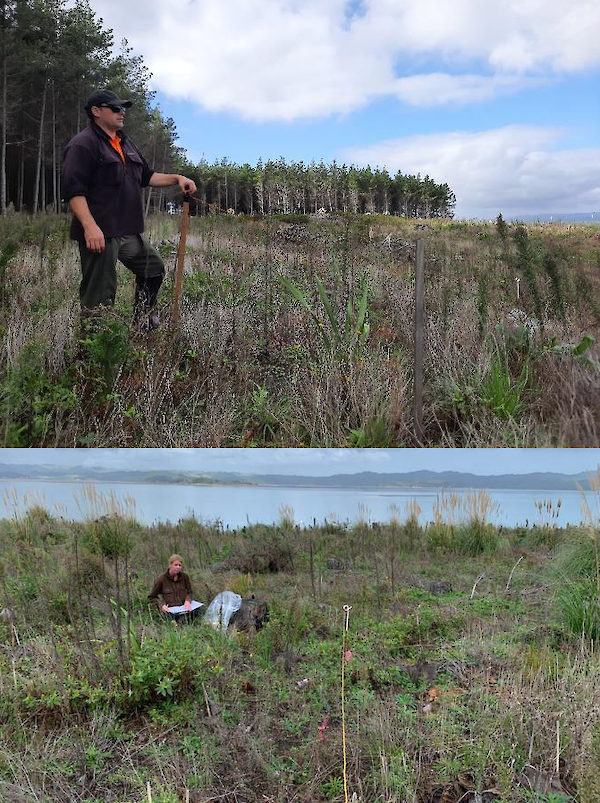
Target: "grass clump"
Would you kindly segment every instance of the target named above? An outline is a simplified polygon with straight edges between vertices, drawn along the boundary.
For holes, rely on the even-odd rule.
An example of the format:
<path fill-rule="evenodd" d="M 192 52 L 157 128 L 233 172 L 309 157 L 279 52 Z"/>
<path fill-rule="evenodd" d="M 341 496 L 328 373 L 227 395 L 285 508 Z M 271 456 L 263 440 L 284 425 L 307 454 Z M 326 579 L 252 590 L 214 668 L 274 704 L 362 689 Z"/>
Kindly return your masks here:
<path fill-rule="evenodd" d="M 556 603 L 561 620 L 570 633 L 592 641 L 597 641 L 600 635 L 600 594 L 595 583 L 591 581 L 585 582 L 571 582 L 560 589 L 557 594 Z"/>

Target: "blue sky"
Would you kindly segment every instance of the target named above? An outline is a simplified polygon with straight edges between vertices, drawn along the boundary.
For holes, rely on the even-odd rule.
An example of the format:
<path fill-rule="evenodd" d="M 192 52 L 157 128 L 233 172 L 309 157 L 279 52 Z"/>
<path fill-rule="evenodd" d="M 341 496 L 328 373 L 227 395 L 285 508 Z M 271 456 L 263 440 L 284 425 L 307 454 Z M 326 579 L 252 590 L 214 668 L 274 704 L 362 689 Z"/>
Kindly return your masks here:
<path fill-rule="evenodd" d="M 0 454 L 0 463 L 45 464 L 63 466 L 89 466 L 135 470 L 150 470 L 171 469 L 201 471 L 229 471 L 247 473 L 270 473 L 318 476 L 366 471 L 386 473 L 420 470 L 442 471 L 449 470 L 485 475 L 508 473 L 553 472 L 572 474 L 585 471 L 595 473 L 600 465 L 600 449 L 218 449 L 7 449 Z"/>
<path fill-rule="evenodd" d="M 541 213 L 600 212 L 600 4 L 595 0 L 419 0 L 225 0 L 128 0 L 127 4 L 106 0 L 90 0 L 93 8 L 115 32 L 115 41 L 125 37 L 151 70 L 156 98 L 164 114 L 174 118 L 182 145 L 193 161 L 222 159 L 254 164 L 259 157 L 378 165 L 394 172 L 429 174 L 435 181 L 448 183 L 457 195 L 457 216 L 488 218 Z"/>

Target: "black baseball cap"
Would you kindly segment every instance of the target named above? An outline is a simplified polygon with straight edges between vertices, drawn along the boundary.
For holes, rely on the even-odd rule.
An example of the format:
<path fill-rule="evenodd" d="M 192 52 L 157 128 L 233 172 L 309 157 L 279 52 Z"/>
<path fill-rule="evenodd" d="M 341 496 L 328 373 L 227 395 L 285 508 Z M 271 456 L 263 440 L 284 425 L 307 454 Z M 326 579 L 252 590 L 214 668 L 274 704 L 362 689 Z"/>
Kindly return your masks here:
<path fill-rule="evenodd" d="M 112 105 L 127 108 L 132 107 L 132 101 L 119 99 L 115 93 L 109 90 L 95 90 L 89 97 L 84 108 L 89 111 L 93 106 Z"/>

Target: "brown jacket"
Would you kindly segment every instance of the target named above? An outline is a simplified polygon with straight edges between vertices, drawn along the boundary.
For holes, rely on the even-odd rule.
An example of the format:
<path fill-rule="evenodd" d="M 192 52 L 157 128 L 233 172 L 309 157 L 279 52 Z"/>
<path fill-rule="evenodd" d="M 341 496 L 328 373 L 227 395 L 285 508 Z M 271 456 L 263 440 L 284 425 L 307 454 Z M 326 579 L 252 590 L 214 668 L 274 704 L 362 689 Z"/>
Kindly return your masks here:
<path fill-rule="evenodd" d="M 148 599 L 156 604 L 160 608 L 163 603 L 169 606 L 183 605 L 185 601 L 192 601 L 192 589 L 189 577 L 186 573 L 180 572 L 176 579 L 171 578 L 168 571 L 158 577 Z M 159 596 L 162 596 L 163 602 L 160 602 Z"/>

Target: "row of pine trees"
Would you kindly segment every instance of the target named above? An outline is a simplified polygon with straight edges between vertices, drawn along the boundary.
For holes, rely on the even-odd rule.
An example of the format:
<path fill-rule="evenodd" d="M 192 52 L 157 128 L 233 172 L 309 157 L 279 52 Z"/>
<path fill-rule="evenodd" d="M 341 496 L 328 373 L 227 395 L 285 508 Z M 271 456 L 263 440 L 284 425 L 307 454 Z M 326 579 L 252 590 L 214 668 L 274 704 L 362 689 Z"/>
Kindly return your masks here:
<path fill-rule="evenodd" d="M 385 170 L 313 162 L 307 165 L 302 162 L 288 163 L 282 158 L 276 161 L 259 162 L 256 166 L 244 165 L 240 167 L 224 160 L 219 164 L 210 165 L 203 161 L 192 171 L 199 188 L 200 209 L 231 210 L 248 214 L 309 214 L 317 211 L 392 214 L 410 217 L 452 217 L 456 199 L 448 184 L 437 184 L 430 178 L 403 174 L 399 172 L 393 177 Z"/>
<path fill-rule="evenodd" d="M 60 176 L 62 154 L 69 139 L 88 123 L 83 107 L 88 96 L 96 87 L 107 87 L 134 102 L 127 114 L 126 129 L 139 146 L 151 165 L 160 172 L 181 172 L 195 179 L 198 187 L 196 211 L 201 214 L 230 210 L 247 214 L 302 214 L 320 211 L 369 212 L 417 217 L 447 217 L 452 215 L 456 199 L 447 184 L 437 184 L 427 177 L 398 174 L 391 176 L 384 170 L 323 163 L 288 163 L 283 159 L 239 166 L 224 159 L 219 162 L 190 165 L 180 147 L 174 121 L 163 116 L 148 85 L 151 77 L 140 56 L 135 55 L 124 39 L 116 56 L 113 31 L 105 28 L 87 0 L 79 0 L 67 7 L 66 0 L 0 0 L 0 211 L 3 215 L 12 210 L 34 213 L 62 211 Z M 173 190 L 145 190 L 146 212 L 166 209 L 173 195 Z"/>

